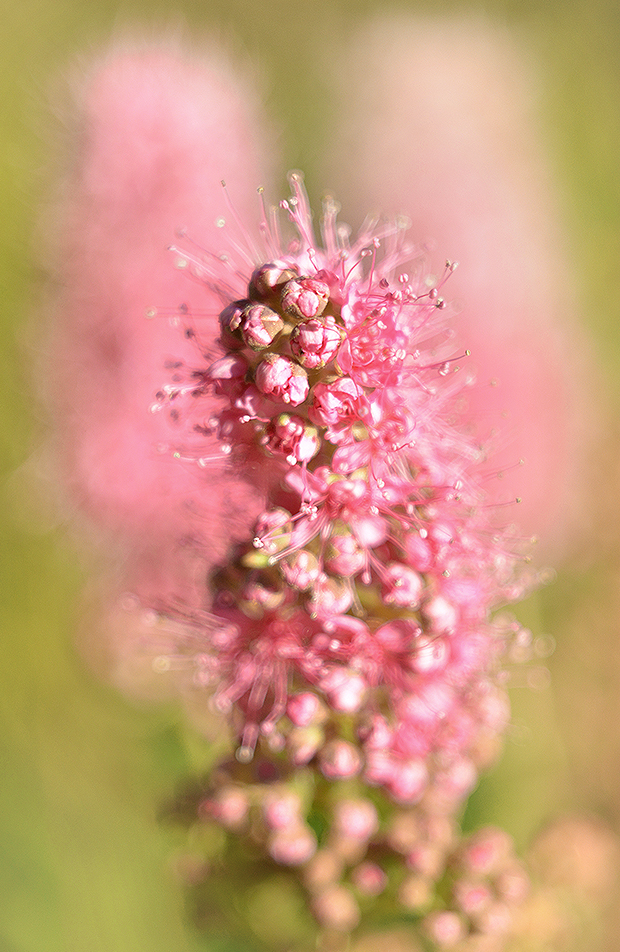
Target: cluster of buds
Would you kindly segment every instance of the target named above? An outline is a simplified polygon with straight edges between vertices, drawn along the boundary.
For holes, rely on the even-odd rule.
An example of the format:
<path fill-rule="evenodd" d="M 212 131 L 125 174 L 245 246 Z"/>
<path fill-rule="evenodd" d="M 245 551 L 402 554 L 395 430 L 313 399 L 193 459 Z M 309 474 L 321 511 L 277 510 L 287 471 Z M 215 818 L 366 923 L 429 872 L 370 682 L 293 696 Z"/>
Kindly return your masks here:
<path fill-rule="evenodd" d="M 258 755 L 251 765 L 228 759 L 215 768 L 193 799 L 192 810 L 200 826 L 214 834 L 218 827 L 224 838 L 215 868 L 202 882 L 207 892 L 219 868 L 225 875 L 241 852 L 252 869 L 234 888 L 236 903 L 247 904 L 246 887 L 265 871 L 265 858 L 275 867 L 287 869 L 305 895 L 305 906 L 322 928 L 332 935 L 351 934 L 363 923 L 379 919 L 387 912 L 393 918 L 419 922 L 419 931 L 439 949 L 454 949 L 460 952 L 500 952 L 521 928 L 522 909 L 530 893 L 530 883 L 522 863 L 517 859 L 510 837 L 500 829 L 485 828 L 472 835 L 462 837 L 452 812 L 428 801 L 409 807 L 400 806 L 358 781 L 338 785 L 321 776 L 318 780 L 310 764 L 294 771 L 285 769 L 282 761 Z"/>
<path fill-rule="evenodd" d="M 457 909 L 430 913 L 454 848 L 454 818 L 494 755 L 510 714 L 500 668 L 519 625 L 492 617 L 492 609 L 521 597 L 527 586 L 518 541 L 486 504 L 480 473 L 485 454 L 459 418 L 459 400 L 466 381 L 451 347 L 451 328 L 440 288 L 455 266 L 449 262 L 439 280 L 428 275 L 423 256 L 407 245 L 400 222 L 376 226 L 351 246 L 336 224 L 333 202 L 326 202 L 323 224 L 324 249 L 317 248 L 301 178 L 294 174 L 292 198 L 281 205 L 299 233 L 287 248 L 263 221 L 269 260 L 258 264 L 231 301 L 230 278 L 221 282 L 221 355 L 160 392 L 158 402 L 179 420 L 179 396 L 192 402 L 193 430 L 226 449 L 231 465 L 266 485 L 265 508 L 246 540 L 210 580 L 203 611 L 185 612 L 193 653 L 194 681 L 209 693 L 212 708 L 228 719 L 237 756 L 214 771 L 200 816 L 261 847 L 274 863 L 299 870 L 316 917 L 325 927 L 347 932 L 357 925 L 362 910 L 388 892 L 402 907 L 428 916 L 428 930 L 438 941 L 450 922 L 471 933 L 498 910 L 500 888 L 463 875 L 453 889 Z M 195 259 L 195 275 L 212 286 L 217 277 L 205 260 Z M 417 256 L 413 277 L 397 270 Z"/>

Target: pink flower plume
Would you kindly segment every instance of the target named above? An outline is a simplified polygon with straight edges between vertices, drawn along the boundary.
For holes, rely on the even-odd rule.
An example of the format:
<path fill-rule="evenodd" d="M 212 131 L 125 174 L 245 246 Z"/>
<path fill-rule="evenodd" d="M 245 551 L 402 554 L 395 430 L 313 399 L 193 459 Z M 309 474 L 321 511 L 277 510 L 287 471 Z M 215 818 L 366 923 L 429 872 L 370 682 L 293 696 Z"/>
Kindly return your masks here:
<path fill-rule="evenodd" d="M 258 214 L 255 187 L 264 179 L 266 166 L 254 119 L 254 99 L 218 55 L 197 60 L 168 46 L 113 49 L 90 73 L 79 103 L 80 119 L 77 162 L 67 184 L 59 340 L 53 359 L 57 409 L 69 485 L 81 506 L 103 527 L 127 540 L 134 549 L 154 549 L 156 566 L 169 542 L 191 532 L 199 534 L 208 519 L 208 562 L 219 559 L 236 533 L 243 536 L 260 507 L 260 491 L 241 477 L 223 477 L 225 460 L 217 451 L 201 470 L 182 464 L 183 448 L 165 415 L 148 411 L 163 381 L 170 377 L 170 362 L 194 365 L 199 355 L 194 341 L 183 340 L 182 320 L 191 321 L 204 353 L 215 356 L 221 301 L 216 292 L 187 279 L 169 248 L 179 230 L 218 253 L 222 236 L 216 220 L 229 214 L 220 180 L 225 176 L 240 215 L 251 224 Z M 210 504 L 207 513 L 196 503 L 197 493 Z"/>
<path fill-rule="evenodd" d="M 502 934 L 528 886 L 507 838 L 491 830 L 459 847 L 458 820 L 467 797 L 496 756 L 510 717 L 504 666 L 531 656 L 532 635 L 501 608 L 527 595 L 538 581 L 527 542 L 500 504 L 524 495 L 521 530 L 541 532 L 566 519 L 577 431 L 572 412 L 575 364 L 561 319 L 571 303 L 543 187 L 531 184 L 542 175 L 518 59 L 497 33 L 458 26 L 395 28 L 395 21 L 359 42 L 347 76 L 366 112 L 354 112 L 342 138 L 366 161 L 349 166 L 346 184 L 393 212 L 412 207 L 417 227 L 463 261 L 431 266 L 428 244 L 414 244 L 403 215 L 368 218 L 356 234 L 338 221 L 339 205 L 328 196 L 315 220 L 300 172 L 289 173 L 290 195 L 273 208 L 252 193 L 266 171 L 246 90 L 213 58 L 202 67 L 168 49 L 118 51 L 99 64 L 84 88 L 79 160 L 68 189 L 60 309 L 63 325 L 53 359 L 57 411 L 69 482 L 81 506 L 127 550 L 123 596 L 100 611 L 118 684 L 149 697 L 158 693 L 154 675 L 188 697 L 222 757 L 199 788 L 195 822 L 220 825 L 220 846 L 240 837 L 239 857 L 285 866 L 300 882 L 319 927 L 346 933 L 356 928 L 372 898 L 385 893 L 399 913 L 431 910 L 420 929 L 444 947 L 467 935 Z M 453 296 L 465 299 L 456 331 Z M 217 860 L 208 875 L 232 871 Z M 492 858 L 473 871 L 473 854 Z M 92 657 L 103 641 L 95 625 Z M 220 187 L 225 176 L 233 203 Z"/>
<path fill-rule="evenodd" d="M 462 302 L 454 344 L 456 356 L 471 350 L 466 366 L 476 377 L 476 386 L 469 391 L 469 415 L 490 447 L 489 472 L 501 474 L 485 487 L 496 504 L 522 497 L 520 506 L 507 511 L 523 532 L 541 536 L 546 553 L 561 550 L 574 523 L 579 466 L 586 456 L 579 408 L 583 346 L 573 322 L 574 302 L 564 240 L 558 226 L 551 177 L 537 136 L 535 83 L 528 63 L 510 35 L 480 20 L 416 20 L 384 17 L 355 37 L 349 54 L 338 58 L 344 102 L 339 149 L 330 150 L 330 180 L 344 207 L 409 215 L 414 233 L 460 263 L 445 292 L 449 300 Z M 363 157 L 345 167 L 343 159 L 350 154 Z"/>

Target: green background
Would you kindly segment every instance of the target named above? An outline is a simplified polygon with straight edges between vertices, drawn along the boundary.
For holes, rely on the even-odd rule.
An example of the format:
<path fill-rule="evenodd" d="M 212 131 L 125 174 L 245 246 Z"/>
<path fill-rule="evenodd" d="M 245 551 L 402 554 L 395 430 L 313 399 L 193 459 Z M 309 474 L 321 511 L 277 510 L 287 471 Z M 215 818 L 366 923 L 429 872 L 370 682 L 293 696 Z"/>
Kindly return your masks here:
<path fill-rule="evenodd" d="M 311 192 L 321 190 L 313 172 L 321 142 L 318 131 L 328 95 L 314 69 L 312 45 L 326 31 L 342 36 L 382 5 L 370 0 L 277 0 L 156 3 L 73 0 L 33 0 L 7 5 L 0 5 L 0 232 L 1 254 L 0 441 L 1 602 L 0 707 L 0 950 L 8 952 L 177 952 L 215 948 L 213 937 L 198 937 L 183 916 L 183 892 L 172 863 L 173 837 L 156 824 L 156 808 L 189 766 L 187 737 L 177 710 L 133 707 L 89 674 L 71 642 L 85 575 L 68 532 L 51 506 L 30 505 L 29 474 L 45 428 L 44 413 L 37 405 L 32 370 L 43 346 L 37 333 L 36 310 L 44 280 L 37 257 L 37 211 L 49 188 L 51 125 L 47 110 L 47 90 L 77 54 L 96 47 L 121 24 L 185 22 L 191 30 L 216 30 L 263 71 L 272 89 L 268 106 L 283 129 L 283 168 L 304 167 Z M 577 560 L 523 609 L 524 619 L 536 632 L 552 633 L 557 642 L 550 689 L 514 691 L 515 724 L 502 765 L 483 783 L 470 806 L 469 821 L 499 822 L 509 828 L 522 848 L 546 819 L 567 809 L 596 813 L 620 829 L 620 540 L 617 496 L 619 467 L 617 413 L 620 402 L 620 174 L 620 21 L 615 0 L 402 4 L 392 8 L 436 13 L 475 11 L 518 30 L 542 66 L 544 121 L 568 225 L 583 319 L 593 338 L 597 381 L 605 395 L 610 422 L 598 446 L 590 500 L 594 528 Z M 606 948 L 618 948 L 611 922 Z M 305 34 L 293 27 L 302 12 Z"/>

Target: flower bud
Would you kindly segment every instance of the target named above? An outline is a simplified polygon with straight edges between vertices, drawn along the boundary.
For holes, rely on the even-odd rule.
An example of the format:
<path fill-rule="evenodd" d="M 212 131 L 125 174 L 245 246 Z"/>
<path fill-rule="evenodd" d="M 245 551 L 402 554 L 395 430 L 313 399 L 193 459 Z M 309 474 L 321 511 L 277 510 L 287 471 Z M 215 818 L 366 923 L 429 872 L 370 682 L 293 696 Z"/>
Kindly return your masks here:
<path fill-rule="evenodd" d="M 238 829 L 244 826 L 249 810 L 249 801 L 245 792 L 237 787 L 230 786 L 220 789 L 213 797 L 202 802 L 199 808 L 199 814 L 205 818 L 213 819 L 228 829 Z"/>
<path fill-rule="evenodd" d="M 473 881 L 466 879 L 458 879 L 455 883 L 453 889 L 454 898 L 457 906 L 464 914 L 471 918 L 479 917 L 491 904 L 493 897 L 490 887 L 487 883 Z"/>
<path fill-rule="evenodd" d="M 323 573 L 317 578 L 308 601 L 308 609 L 312 617 L 322 620 L 328 619 L 333 615 L 344 614 L 351 606 L 353 602 L 353 594 L 349 586 L 343 581 L 328 577 Z"/>
<path fill-rule="evenodd" d="M 446 640 L 435 636 L 432 637 L 422 636 L 417 639 L 415 646 L 415 654 L 411 659 L 410 663 L 412 668 L 417 672 L 421 674 L 428 674 L 432 672 L 438 671 L 445 667 L 449 657 L 449 648 Z"/>
<path fill-rule="evenodd" d="M 422 573 L 430 571 L 433 567 L 434 563 L 433 551 L 428 538 L 424 537 L 417 531 L 408 532 L 405 538 L 405 549 L 408 562 L 413 568 Z"/>
<path fill-rule="evenodd" d="M 301 802 L 299 796 L 291 791 L 281 790 L 279 791 L 271 791 L 268 795 L 263 806 L 263 815 L 266 825 L 273 830 L 281 830 L 298 826 L 301 815 Z"/>
<path fill-rule="evenodd" d="M 434 631 L 440 633 L 453 633 L 458 622 L 458 610 L 447 599 L 440 595 L 438 595 L 426 602 L 423 608 L 423 613 L 430 623 Z"/>
<path fill-rule="evenodd" d="M 353 869 L 351 875 L 352 881 L 362 895 L 373 896 L 379 895 L 386 887 L 388 883 L 388 878 L 383 869 L 375 863 L 366 861 Z"/>
<path fill-rule="evenodd" d="M 314 892 L 336 884 L 343 874 L 343 860 L 333 849 L 321 848 L 314 856 L 304 871 L 304 878 L 307 886 Z"/>
<path fill-rule="evenodd" d="M 313 402 L 309 410 L 309 415 L 312 421 L 329 429 L 329 437 L 332 442 L 339 442 L 344 439 L 351 425 L 359 420 L 361 402 L 364 398 L 364 390 L 349 377 L 344 377 L 330 384 L 319 383 L 313 389 Z"/>
<path fill-rule="evenodd" d="M 398 802 L 405 804 L 416 803 L 421 797 L 428 784 L 428 772 L 425 762 L 420 759 L 401 763 L 396 766 L 387 784 L 389 791 Z"/>
<path fill-rule="evenodd" d="M 298 727 L 306 727 L 313 723 L 318 722 L 321 718 L 323 707 L 320 700 L 315 693 L 308 692 L 305 692 L 294 695 L 289 698 L 287 706 L 287 714 L 292 723 Z"/>
<path fill-rule="evenodd" d="M 240 324 L 240 328 L 244 343 L 254 350 L 260 350 L 269 347 L 282 330 L 284 326 L 282 319 L 276 312 L 262 304 L 249 304 L 242 312 Z"/>
<path fill-rule="evenodd" d="M 265 358 L 257 367 L 255 377 L 256 385 L 261 392 L 295 406 L 301 405 L 308 395 L 309 387 L 306 371 L 297 364 L 293 363 L 289 358 L 275 354 L 267 354 Z"/>
<path fill-rule="evenodd" d="M 424 930 L 431 940 L 441 948 L 450 948 L 455 946 L 466 936 L 466 928 L 463 919 L 455 912 L 446 910 L 433 912 L 423 920 Z"/>
<path fill-rule="evenodd" d="M 316 838 L 312 830 L 306 825 L 301 824 L 291 829 L 278 830 L 270 838 L 267 845 L 269 853 L 277 863 L 288 866 L 297 866 L 309 861 L 316 851 L 317 845 Z"/>
<path fill-rule="evenodd" d="M 347 799 L 338 802 L 335 811 L 334 828 L 339 835 L 365 841 L 378 831 L 379 824 L 377 810 L 372 802 L 366 799 Z"/>
<path fill-rule="evenodd" d="M 428 879 L 418 875 L 411 875 L 404 880 L 399 890 L 399 899 L 401 903 L 405 908 L 415 912 L 423 911 L 431 905 L 433 898 L 433 893 L 432 886 Z"/>
<path fill-rule="evenodd" d="M 242 393 L 244 388 L 244 379 L 249 367 L 245 358 L 241 354 L 234 355 L 230 354 L 216 361 L 209 368 L 207 378 L 215 383 L 215 388 L 218 393 L 232 397 L 236 397 Z"/>
<path fill-rule="evenodd" d="M 240 349 L 243 345 L 244 341 L 241 333 L 241 325 L 245 308 L 251 303 L 247 300 L 239 300 L 231 303 L 220 313 L 219 317 L 221 332 L 221 340 L 224 346 L 230 350 Z"/>
<path fill-rule="evenodd" d="M 278 580 L 263 572 L 252 572 L 242 590 L 239 603 L 243 610 L 252 617 L 261 617 L 263 611 L 271 611 L 281 605 L 286 595 Z"/>
<path fill-rule="evenodd" d="M 322 281 L 309 277 L 301 277 L 289 281 L 283 289 L 281 301 L 283 310 L 292 317 L 299 319 L 311 319 L 320 316 L 324 310 L 329 299 L 329 286 Z"/>
<path fill-rule="evenodd" d="M 295 727 L 288 733 L 286 745 L 292 762 L 296 766 L 302 766 L 310 762 L 315 756 L 323 744 L 325 739 L 324 731 L 318 724 L 312 724 L 305 727 Z"/>
<path fill-rule="evenodd" d="M 275 298 L 279 299 L 280 293 L 283 286 L 292 279 L 297 278 L 297 272 L 282 263 L 274 262 L 262 265 L 253 272 L 249 284 L 249 297 L 254 300 L 269 301 Z"/>
<path fill-rule="evenodd" d="M 308 369 L 320 369 L 324 367 L 336 356 L 342 339 L 342 335 L 333 318 L 328 316 L 324 321 L 314 319 L 306 321 L 296 326 L 291 333 L 290 342 L 291 351 L 300 364 Z"/>
<path fill-rule="evenodd" d="M 360 917 L 360 912 L 356 902 L 350 891 L 344 886 L 337 885 L 327 888 L 316 897 L 313 904 L 313 910 L 316 916 L 324 926 L 342 932 L 349 932 L 358 924 Z"/>
<path fill-rule="evenodd" d="M 346 741 L 334 740 L 327 744 L 322 750 L 319 757 L 321 771 L 326 778 L 330 780 L 344 779 L 352 777 L 358 774 L 362 765 L 360 753 L 353 745 Z"/>
<path fill-rule="evenodd" d="M 382 594 L 385 602 L 399 607 L 414 609 L 419 607 L 423 590 L 423 582 L 421 576 L 411 568 L 405 565 L 397 563 L 391 563 L 385 567 L 382 579 Z"/>
<path fill-rule="evenodd" d="M 495 827 L 485 827 L 474 834 L 460 851 L 459 862 L 460 867 L 466 872 L 480 876 L 487 876 L 500 871 L 504 868 L 506 861 L 512 857 L 513 845 L 511 837 L 505 831 Z"/>
<path fill-rule="evenodd" d="M 327 696 L 332 709 L 344 713 L 353 713 L 360 710 L 367 694 L 368 684 L 362 676 L 348 669 L 337 666 L 333 666 L 321 680 L 320 686 Z"/>

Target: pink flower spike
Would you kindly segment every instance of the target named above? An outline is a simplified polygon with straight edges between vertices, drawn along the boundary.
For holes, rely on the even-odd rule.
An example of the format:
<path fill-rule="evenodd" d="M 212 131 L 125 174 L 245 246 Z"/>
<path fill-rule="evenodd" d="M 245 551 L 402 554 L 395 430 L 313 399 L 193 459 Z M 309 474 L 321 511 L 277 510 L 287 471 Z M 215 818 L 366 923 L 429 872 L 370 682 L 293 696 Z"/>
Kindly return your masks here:
<path fill-rule="evenodd" d="M 402 218 L 368 220 L 356 237 L 339 224 L 334 201 L 325 200 L 317 237 L 300 172 L 290 174 L 291 195 L 272 210 L 259 200 L 263 215 L 254 238 L 239 220 L 240 236 L 218 229 L 205 248 L 185 236 L 175 254 L 188 286 L 178 360 L 172 354 L 153 396 L 151 417 L 175 433 L 174 463 L 181 503 L 155 519 L 162 502 L 147 468 L 144 483 L 154 527 L 124 534 L 147 616 L 134 619 L 131 638 L 147 642 L 153 669 L 175 672 L 176 685 L 190 696 L 222 750 L 205 784 L 199 786 L 197 816 L 223 828 L 213 845 L 214 869 L 226 854 L 276 862 L 294 869 L 319 922 L 331 929 L 351 929 L 382 889 L 396 900 L 408 864 L 424 890 L 408 885 L 406 905 L 422 914 L 443 909 L 459 857 L 455 833 L 464 800 L 494 756 L 508 720 L 502 667 L 527 642 L 517 622 L 498 608 L 518 599 L 536 582 L 525 542 L 499 517 L 487 489 L 487 463 L 466 408 L 468 379 L 454 369 L 452 312 L 439 295 L 445 279 L 429 274 L 424 254 L 409 242 Z M 115 424 L 135 412 L 130 371 L 125 390 L 113 397 Z M 144 386 L 159 367 L 161 325 L 156 333 Z M 155 293 L 178 293 L 175 281 L 154 277 Z M 203 470 L 194 493 L 186 489 L 186 479 Z M 130 367 L 139 366 L 139 334 Z M 143 435 L 140 423 L 133 421 L 127 433 Z M 360 911 L 349 887 L 365 897 Z M 115 311 L 114 328 L 127 348 Z M 149 202 L 164 200 L 153 186 Z M 159 264 L 151 248 L 145 262 Z"/>

